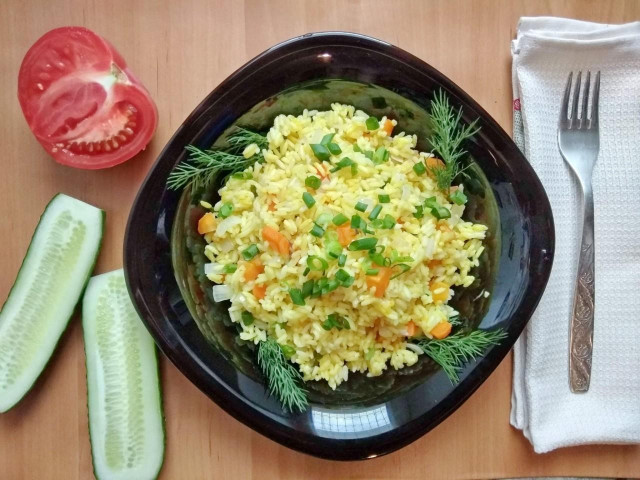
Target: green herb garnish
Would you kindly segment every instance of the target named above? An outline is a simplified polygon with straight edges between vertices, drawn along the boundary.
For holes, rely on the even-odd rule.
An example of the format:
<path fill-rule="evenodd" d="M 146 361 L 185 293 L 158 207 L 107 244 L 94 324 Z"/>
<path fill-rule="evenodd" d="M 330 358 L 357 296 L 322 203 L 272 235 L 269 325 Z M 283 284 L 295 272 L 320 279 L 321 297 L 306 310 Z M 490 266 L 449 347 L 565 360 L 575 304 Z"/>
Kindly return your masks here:
<path fill-rule="evenodd" d="M 322 328 L 328 331 L 334 328 L 341 330 L 346 329 L 350 329 L 350 325 L 349 321 L 345 318 L 334 313 L 335 314 L 330 314 L 322 325 Z"/>
<path fill-rule="evenodd" d="M 465 363 L 481 355 L 487 347 L 498 344 L 508 335 L 501 329 L 494 330 L 476 330 L 464 335 L 461 331 L 442 340 L 429 340 L 425 339 L 415 342 L 424 352 L 428 356 L 441 366 L 453 384 L 459 382 L 459 371 Z"/>
<path fill-rule="evenodd" d="M 335 166 L 335 167 L 330 170 L 331 173 L 334 173 L 348 166 L 356 166 L 355 162 L 349 158 L 345 157 L 339 161 Z"/>
<path fill-rule="evenodd" d="M 433 132 L 429 140 L 432 147 L 439 155 L 445 166 L 437 166 L 429 168 L 435 179 L 439 189 L 448 194 L 453 180 L 465 169 L 459 165 L 461 158 L 467 153 L 462 147 L 463 142 L 469 139 L 479 131 L 476 120 L 468 125 L 461 125 L 462 113 L 462 107 L 457 112 L 449 103 L 448 96 L 440 89 L 432 101 L 429 116 L 431 121 Z"/>
<path fill-rule="evenodd" d="M 342 267 L 346 265 L 346 262 L 347 258 L 346 254 L 341 254 L 338 258 L 338 266 Z"/>
<path fill-rule="evenodd" d="M 326 146 L 330 144 L 335 135 L 335 133 L 331 133 L 324 135 L 320 142 L 321 145 Z"/>
<path fill-rule="evenodd" d="M 304 297 L 301 290 L 299 289 L 294 288 L 290 288 L 289 290 L 289 294 L 293 303 L 296 305 L 303 306 L 305 305 Z"/>
<path fill-rule="evenodd" d="M 375 220 L 379 215 L 382 209 L 382 207 L 381 205 L 377 205 L 370 213 L 368 218 L 371 220 Z"/>
<path fill-rule="evenodd" d="M 386 148 L 381 146 L 377 148 L 375 152 L 373 154 L 371 159 L 374 164 L 378 165 L 387 162 L 389 158 L 389 153 L 387 149 Z"/>
<path fill-rule="evenodd" d="M 171 190 L 178 190 L 190 184 L 196 189 L 205 188 L 211 184 L 219 172 L 226 171 L 232 174 L 243 170 L 257 162 L 263 160 L 261 152 L 246 160 L 241 152 L 249 145 L 255 142 L 261 150 L 268 148 L 268 142 L 265 136 L 240 127 L 228 138 L 229 148 L 225 150 L 215 149 L 207 149 L 203 150 L 191 144 L 184 148 L 189 152 L 189 158 L 181 162 L 170 174 L 167 180 L 167 187 Z"/>
<path fill-rule="evenodd" d="M 231 274 L 235 272 L 237 269 L 237 264 L 226 264 L 223 268 L 223 273 L 227 274 Z"/>
<path fill-rule="evenodd" d="M 362 212 L 364 212 L 367 210 L 368 206 L 366 203 L 358 201 L 355 206 L 355 210 Z"/>
<path fill-rule="evenodd" d="M 327 148 L 332 155 L 338 155 L 342 153 L 342 151 L 338 144 L 334 143 L 329 143 L 327 146 Z"/>
<path fill-rule="evenodd" d="M 329 267 L 328 262 L 324 259 L 320 257 L 315 255 L 310 255 L 307 259 L 306 263 L 308 268 L 312 271 L 324 271 Z"/>
<path fill-rule="evenodd" d="M 325 232 L 325 231 L 322 227 L 317 224 L 314 223 L 314 225 L 311 231 L 310 230 L 311 235 L 312 235 L 319 238 L 323 236 Z"/>
<path fill-rule="evenodd" d="M 383 204 L 384 203 L 390 203 L 390 196 L 386 194 L 380 194 L 382 195 L 378 195 L 378 197 L 379 203 Z"/>
<path fill-rule="evenodd" d="M 260 343 L 258 350 L 258 364 L 262 370 L 269 384 L 269 390 L 271 394 L 278 398 L 284 409 L 292 412 L 295 410 L 302 412 L 307 409 L 308 403 L 306 392 L 299 384 L 302 380 L 302 376 L 294 365 L 288 362 L 281 346 L 274 339 L 268 339 Z"/>
<path fill-rule="evenodd" d="M 284 355 L 287 359 L 289 359 L 296 353 L 296 349 L 295 348 L 288 345 L 283 345 L 281 344 L 279 345 Z"/>

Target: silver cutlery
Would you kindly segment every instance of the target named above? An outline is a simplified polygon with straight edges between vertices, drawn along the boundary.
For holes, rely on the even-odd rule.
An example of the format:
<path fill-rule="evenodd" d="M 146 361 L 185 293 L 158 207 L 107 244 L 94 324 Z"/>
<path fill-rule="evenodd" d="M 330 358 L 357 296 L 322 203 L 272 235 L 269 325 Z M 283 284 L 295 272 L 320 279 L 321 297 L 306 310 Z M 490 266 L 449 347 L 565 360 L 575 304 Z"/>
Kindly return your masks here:
<path fill-rule="evenodd" d="M 591 73 L 587 71 L 586 80 L 582 86 L 582 72 L 578 72 L 571 96 L 573 72 L 569 74 L 561 107 L 558 131 L 558 146 L 564 160 L 574 172 L 580 184 L 582 196 L 581 208 L 582 214 L 582 236 L 580 245 L 577 275 L 570 324 L 569 361 L 569 378 L 570 388 L 573 393 L 587 392 L 590 384 L 593 343 L 594 309 L 595 303 L 594 236 L 594 213 L 592 183 L 592 174 L 599 151 L 599 125 L 598 110 L 600 75 L 599 70 L 595 77 L 590 115 L 588 115 L 591 81 Z M 579 101 L 582 89 L 582 102 Z"/>

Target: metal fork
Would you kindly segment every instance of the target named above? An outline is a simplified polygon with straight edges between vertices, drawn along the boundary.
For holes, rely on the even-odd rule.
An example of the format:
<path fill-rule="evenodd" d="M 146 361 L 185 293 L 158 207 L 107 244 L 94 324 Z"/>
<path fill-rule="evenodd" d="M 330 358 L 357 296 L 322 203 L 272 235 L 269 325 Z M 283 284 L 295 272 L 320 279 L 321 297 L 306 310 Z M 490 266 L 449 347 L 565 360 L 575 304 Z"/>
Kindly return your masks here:
<path fill-rule="evenodd" d="M 569 378 L 570 388 L 573 393 L 587 392 L 590 384 L 593 343 L 595 284 L 594 257 L 594 213 L 592 183 L 592 174 L 599 151 L 599 125 L 598 110 L 600 75 L 599 70 L 595 78 L 590 118 L 588 114 L 588 108 L 591 78 L 591 73 L 587 72 L 586 80 L 582 89 L 581 113 L 578 117 L 582 72 L 578 72 L 570 105 L 570 95 L 572 87 L 573 72 L 569 74 L 561 107 L 558 131 L 558 142 L 560 153 L 567 164 L 571 167 L 579 182 L 582 194 L 582 235 L 570 327 L 569 362 Z"/>

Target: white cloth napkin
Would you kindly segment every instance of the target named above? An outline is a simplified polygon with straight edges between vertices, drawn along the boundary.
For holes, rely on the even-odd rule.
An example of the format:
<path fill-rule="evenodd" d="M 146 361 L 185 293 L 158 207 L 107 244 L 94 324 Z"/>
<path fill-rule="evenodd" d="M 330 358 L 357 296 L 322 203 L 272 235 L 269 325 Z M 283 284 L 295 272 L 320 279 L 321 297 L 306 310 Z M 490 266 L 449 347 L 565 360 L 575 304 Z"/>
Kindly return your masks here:
<path fill-rule="evenodd" d="M 545 293 L 532 319 L 515 347 L 511 423 L 531 441 L 536 452 L 541 453 L 565 446 L 595 443 L 640 443 L 640 23 L 605 25 L 565 19 L 540 17 L 521 19 L 513 45 L 514 137 L 539 176 L 550 199 L 555 222 L 556 246 L 553 268 Z M 557 143 L 557 127 L 561 101 L 568 75 L 572 71 L 582 70 L 601 71 L 600 108 L 600 151 L 593 177 L 595 212 L 595 326 L 591 383 L 588 393 L 574 394 L 569 391 L 568 368 L 569 321 L 577 267 L 578 245 L 580 236 L 579 189 L 576 179 L 559 154 Z"/>

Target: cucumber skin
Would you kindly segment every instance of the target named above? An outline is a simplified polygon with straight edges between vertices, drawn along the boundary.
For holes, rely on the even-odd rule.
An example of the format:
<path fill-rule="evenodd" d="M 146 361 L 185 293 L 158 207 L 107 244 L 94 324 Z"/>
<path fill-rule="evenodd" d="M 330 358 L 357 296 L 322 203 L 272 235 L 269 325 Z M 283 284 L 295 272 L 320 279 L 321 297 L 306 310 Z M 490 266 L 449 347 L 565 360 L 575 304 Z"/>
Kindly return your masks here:
<path fill-rule="evenodd" d="M 153 478 L 157 480 L 164 465 L 165 459 L 167 438 L 166 431 L 166 417 L 164 413 L 164 405 L 162 391 L 162 385 L 161 378 L 159 349 L 154 338 L 154 357 L 156 361 L 156 367 L 158 378 L 158 396 L 162 421 L 163 447 L 163 451 L 162 460 L 159 465 L 158 470 Z M 91 433 L 91 423 L 89 419 L 89 397 L 88 390 L 89 386 L 88 375 L 87 352 L 86 345 L 83 340 L 83 344 L 85 355 L 85 379 L 87 387 L 86 405 L 87 407 L 87 417 L 89 432 L 90 450 L 92 457 L 92 469 L 94 476 L 97 480 L 109 480 L 103 479 L 99 476 L 93 461 L 93 445 Z M 125 280 L 125 287 L 130 297 L 128 285 Z M 85 289 L 91 277 L 91 274 L 85 284 Z M 84 299 L 84 291 L 83 293 L 79 303 Z M 139 315 L 137 310 L 134 306 L 134 311 Z M 146 324 L 142 323 L 147 329 Z"/>
<path fill-rule="evenodd" d="M 37 381 L 48 366 L 52 359 L 64 334 L 66 333 L 71 320 L 78 312 L 78 308 L 81 303 L 86 288 L 95 268 L 99 256 L 101 251 L 105 225 L 106 221 L 106 212 L 100 208 L 102 220 L 98 248 L 93 262 L 85 280 L 76 304 L 70 316 L 67 320 L 60 336 L 56 342 L 52 351 L 51 355 L 43 367 L 42 371 L 35 377 L 33 382 L 21 397 L 17 399 L 10 407 L 0 412 L 0 414 L 5 413 L 13 409 L 17 405 L 31 392 Z M 24 264 L 29 255 L 33 244 L 33 240 L 38 231 L 38 229 L 43 218 L 52 202 L 61 195 L 67 195 L 59 192 L 49 201 L 39 219 L 26 252 L 19 269 L 14 282 L 7 296 L 0 309 L 1 312 L 18 282 L 23 269 Z"/>

